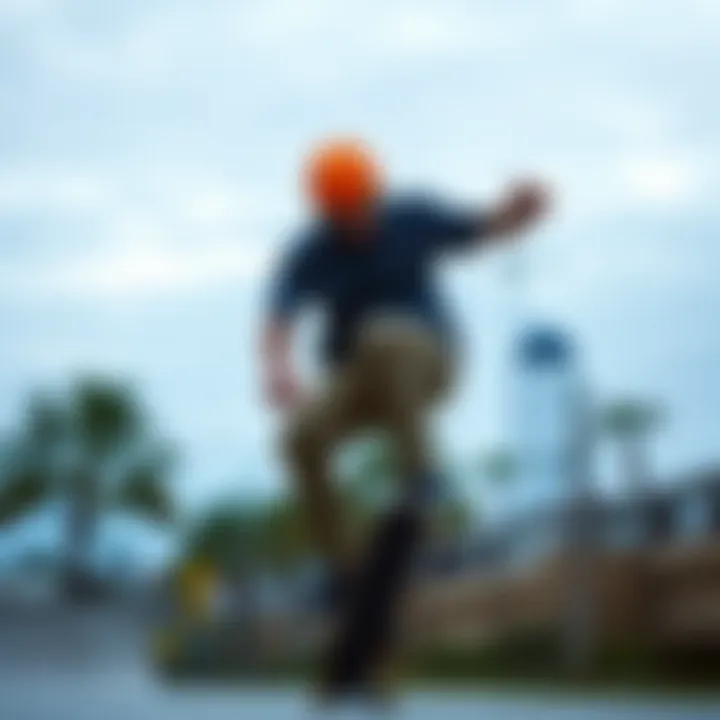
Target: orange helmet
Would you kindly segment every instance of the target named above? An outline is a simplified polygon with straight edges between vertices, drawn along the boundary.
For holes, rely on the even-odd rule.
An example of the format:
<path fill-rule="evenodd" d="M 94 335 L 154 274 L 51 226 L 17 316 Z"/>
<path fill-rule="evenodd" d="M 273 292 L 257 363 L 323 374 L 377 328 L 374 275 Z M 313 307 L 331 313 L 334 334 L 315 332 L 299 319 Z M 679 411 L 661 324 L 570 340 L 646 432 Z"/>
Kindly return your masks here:
<path fill-rule="evenodd" d="M 373 203 L 381 192 L 383 181 L 381 168 L 369 149 L 363 143 L 349 139 L 340 139 L 327 142 L 319 146 L 311 153 L 305 168 L 305 191 L 314 209 L 324 216 L 335 219 L 354 218 L 368 209 Z"/>

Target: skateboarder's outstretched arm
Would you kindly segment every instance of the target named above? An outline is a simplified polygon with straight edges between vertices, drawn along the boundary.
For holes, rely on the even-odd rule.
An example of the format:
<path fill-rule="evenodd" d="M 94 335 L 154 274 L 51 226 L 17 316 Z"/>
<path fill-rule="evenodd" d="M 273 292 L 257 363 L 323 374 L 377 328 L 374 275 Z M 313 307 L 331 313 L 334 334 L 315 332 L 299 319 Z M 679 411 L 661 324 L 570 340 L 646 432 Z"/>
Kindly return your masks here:
<path fill-rule="evenodd" d="M 415 205 L 418 223 L 422 224 L 425 238 L 431 252 L 476 248 L 495 242 L 504 242 L 532 226 L 545 215 L 550 206 L 550 193 L 545 185 L 535 181 L 524 181 L 512 185 L 495 203 L 483 208 L 469 207 L 445 202 L 434 197 L 420 197 Z"/>

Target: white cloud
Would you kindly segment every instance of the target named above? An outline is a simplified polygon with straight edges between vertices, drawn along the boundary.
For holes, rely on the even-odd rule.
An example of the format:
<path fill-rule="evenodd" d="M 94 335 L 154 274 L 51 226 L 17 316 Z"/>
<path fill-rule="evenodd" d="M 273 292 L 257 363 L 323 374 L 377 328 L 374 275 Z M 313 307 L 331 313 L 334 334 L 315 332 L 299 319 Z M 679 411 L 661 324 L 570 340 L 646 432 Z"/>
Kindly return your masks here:
<path fill-rule="evenodd" d="M 153 178 L 150 186 L 155 210 L 163 214 L 168 222 L 174 222 L 177 227 L 199 234 L 203 233 L 213 235 L 235 232 L 262 224 L 282 211 L 281 203 L 270 203 L 264 194 L 220 174 L 201 174 L 190 168 L 170 174 L 160 174 Z"/>
<path fill-rule="evenodd" d="M 153 295 L 166 293 L 196 291 L 219 283 L 242 282 L 258 276 L 265 266 L 267 255 L 261 249 L 246 245 L 227 244 L 189 252 L 149 246 L 135 245 L 82 261 L 67 269 L 61 280 L 62 290 L 89 298 L 118 298 L 126 301 L 141 300 Z"/>
<path fill-rule="evenodd" d="M 46 219 L 61 215 L 74 217 L 83 226 L 80 235 L 92 234 L 92 245 L 127 239 L 154 241 L 158 240 L 183 239 L 189 236 L 205 240 L 233 234 L 242 235 L 282 213 L 283 209 L 276 204 L 272 205 L 258 191 L 251 191 L 236 181 L 192 166 L 164 167 L 127 166 L 85 167 L 49 163 L 37 164 L 0 169 L 0 216 L 21 213 Z"/>
<path fill-rule="evenodd" d="M 371 41 L 376 51 L 381 51 L 386 55 L 391 55 L 401 61 L 411 61 L 419 56 L 442 56 L 449 57 L 466 54 L 476 48 L 483 48 L 488 38 L 497 40 L 497 28 L 494 34 L 492 28 L 484 27 L 482 35 L 478 35 L 467 13 L 459 13 L 450 9 L 443 5 L 426 5 L 420 6 L 405 5 L 398 7 L 388 6 L 379 18 L 377 36 Z"/>
<path fill-rule="evenodd" d="M 51 75 L 120 86 L 165 88 L 226 70 L 252 74 L 259 68 L 264 77 L 291 84 L 302 82 L 321 87 L 355 77 L 377 77 L 390 67 L 407 66 L 422 57 L 484 59 L 492 52 L 496 63 L 490 68 L 477 67 L 478 71 L 503 74 L 526 61 L 532 69 L 551 66 L 571 50 L 579 58 L 603 39 L 608 45 L 617 41 L 668 50 L 692 52 L 693 44 L 704 33 L 710 38 L 713 14 L 711 2 L 668 0 L 660 13 L 655 3 L 587 2 L 538 2 L 507 6 L 490 3 L 401 1 L 374 5 L 362 0 L 339 3 L 326 0 L 268 0 L 262 3 L 238 4 L 230 1 L 209 3 L 151 3 L 134 14 L 133 22 L 112 25 L 112 17 L 101 34 L 84 33 L 68 20 L 52 25 L 44 24 L 26 38 L 26 49 Z M 51 0 L 3 0 L 9 11 L 34 17 L 62 4 Z M 604 57 L 609 66 L 616 64 L 612 53 Z"/>
<path fill-rule="evenodd" d="M 239 209 L 237 196 L 227 188 L 220 186 L 207 188 L 192 195 L 185 209 L 181 210 L 193 224 L 211 228 L 226 227 L 238 216 Z"/>
<path fill-rule="evenodd" d="M 349 82 L 353 79 L 379 77 L 388 69 L 388 61 L 405 68 L 421 57 L 446 57 L 507 50 L 508 42 L 517 43 L 517 19 L 506 18 L 496 24 L 484 18 L 482 34 L 473 31 L 477 14 L 469 6 L 403 2 L 372 7 L 362 0 L 340 4 L 326 0 L 269 0 L 263 3 L 239 6 L 231 1 L 208 4 L 158 4 L 138 14 L 134 23 L 123 24 L 96 35 L 82 33 L 69 23 L 46 27 L 28 37 L 24 49 L 43 71 L 68 82 L 110 83 L 119 88 L 166 88 L 194 82 L 205 83 L 208 75 L 229 72 L 248 77 L 258 70 L 279 87 L 313 90 Z"/>
<path fill-rule="evenodd" d="M 29 218 L 43 218 L 50 229 L 57 214 L 74 219 L 72 239 L 61 257 L 44 263 L 41 256 L 25 253 L 18 264 L 4 263 L 0 271 L 0 295 L 8 300 L 41 302 L 66 300 L 139 302 L 162 295 L 195 292 L 231 282 L 247 283 L 262 273 L 270 252 L 268 237 L 258 229 L 267 224 L 271 209 L 258 192 L 251 192 L 224 176 L 185 168 L 106 167 L 102 169 L 49 163 L 7 168 L 0 172 L 0 224 L 4 214 L 22 213 Z"/>
<path fill-rule="evenodd" d="M 712 198 L 714 177 L 696 148 L 679 148 L 654 142 L 646 151 L 633 151 L 626 145 L 605 156 L 588 151 L 549 160 L 544 166 L 550 179 L 558 189 L 559 215 L 553 225 L 555 231 L 566 234 L 589 230 L 596 222 L 631 215 L 636 219 L 648 214 L 667 216 L 707 207 Z"/>
<path fill-rule="evenodd" d="M 51 301 L 73 298 L 88 301 L 117 301 L 125 303 L 141 303 L 161 295 L 196 292 L 231 283 L 245 283 L 258 278 L 265 270 L 270 254 L 267 247 L 239 242 L 214 243 L 203 247 L 174 247 L 158 242 L 159 238 L 153 235 L 150 243 L 152 229 L 147 225 L 136 236 L 136 242 L 110 246 L 58 264 L 23 273 L 9 269 L 3 280 L 1 293 L 12 300 L 28 299 Z"/>
<path fill-rule="evenodd" d="M 700 170 L 688 156 L 652 155 L 647 157 L 630 158 L 625 163 L 621 171 L 621 177 L 632 199 L 649 204 L 680 204 L 693 198 L 698 190 L 701 179 Z"/>
<path fill-rule="evenodd" d="M 112 195 L 112 189 L 105 178 L 85 169 L 58 165 L 29 165 L 0 169 L 0 212 L 23 212 L 40 209 L 67 212 L 86 212 L 98 210 L 107 203 Z"/>

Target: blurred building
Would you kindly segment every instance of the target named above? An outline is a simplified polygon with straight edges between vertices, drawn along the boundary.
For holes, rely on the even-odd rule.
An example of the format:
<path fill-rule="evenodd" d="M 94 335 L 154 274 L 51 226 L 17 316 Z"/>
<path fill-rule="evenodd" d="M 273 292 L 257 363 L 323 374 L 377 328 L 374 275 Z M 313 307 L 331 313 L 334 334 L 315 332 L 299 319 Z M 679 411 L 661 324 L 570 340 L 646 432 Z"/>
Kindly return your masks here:
<path fill-rule="evenodd" d="M 480 532 L 463 543 L 435 549 L 425 560 L 417 595 L 418 630 L 431 628 L 438 639 L 477 643 L 521 630 L 564 629 L 569 619 L 569 603 L 577 591 L 575 566 L 578 560 L 587 568 L 592 579 L 592 598 L 595 629 L 600 644 L 616 642 L 644 645 L 659 652 L 697 651 L 711 649 L 720 656 L 720 468 L 697 473 L 662 489 L 648 489 L 645 494 L 622 499 L 592 498 L 583 504 L 572 501 L 534 511 L 503 526 Z M 569 530 L 580 520 L 594 540 L 578 558 Z"/>

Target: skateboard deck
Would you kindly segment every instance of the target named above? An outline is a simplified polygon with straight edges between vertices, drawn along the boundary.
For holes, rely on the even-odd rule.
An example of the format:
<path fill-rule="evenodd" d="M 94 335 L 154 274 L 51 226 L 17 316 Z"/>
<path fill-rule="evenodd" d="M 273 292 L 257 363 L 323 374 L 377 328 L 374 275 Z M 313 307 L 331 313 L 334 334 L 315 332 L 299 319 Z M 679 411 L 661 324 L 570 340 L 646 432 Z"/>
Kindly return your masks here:
<path fill-rule="evenodd" d="M 371 542 L 371 546 L 354 584 L 354 591 L 341 615 L 340 626 L 332 643 L 323 668 L 321 680 L 326 696 L 335 696 L 372 691 L 373 673 L 392 646 L 395 637 L 398 601 L 409 582 L 414 560 L 422 540 L 423 521 L 420 513 L 410 508 L 399 508 L 392 511 L 381 522 Z"/>

